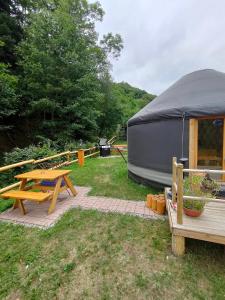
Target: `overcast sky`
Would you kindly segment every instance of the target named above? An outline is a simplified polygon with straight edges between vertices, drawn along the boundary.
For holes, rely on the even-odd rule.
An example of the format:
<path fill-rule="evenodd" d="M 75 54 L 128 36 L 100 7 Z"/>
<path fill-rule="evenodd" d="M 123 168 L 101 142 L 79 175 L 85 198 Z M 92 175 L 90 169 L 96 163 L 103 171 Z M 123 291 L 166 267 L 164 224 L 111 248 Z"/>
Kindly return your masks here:
<path fill-rule="evenodd" d="M 104 21 L 97 24 L 97 30 L 101 35 L 108 32 L 118 33 L 122 36 L 124 43 L 124 48 L 118 61 L 113 61 L 113 68 L 112 72 L 113 78 L 116 82 L 124 81 L 153 93 L 159 94 L 182 76 L 196 70 L 210 68 L 225 72 L 225 0 L 141 0 L 137 1 L 133 0 L 99 0 L 105 11 Z"/>

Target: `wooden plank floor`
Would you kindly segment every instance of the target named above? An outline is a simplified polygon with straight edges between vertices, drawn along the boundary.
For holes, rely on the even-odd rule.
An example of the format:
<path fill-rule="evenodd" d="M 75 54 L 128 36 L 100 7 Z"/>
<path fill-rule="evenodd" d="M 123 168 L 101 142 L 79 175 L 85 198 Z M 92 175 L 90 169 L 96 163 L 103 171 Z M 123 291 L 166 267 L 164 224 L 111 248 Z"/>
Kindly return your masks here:
<path fill-rule="evenodd" d="M 174 235 L 208 241 L 223 244 L 225 244 L 225 204 L 221 203 L 216 203 L 210 202 L 206 205 L 203 213 L 200 217 L 196 218 L 189 217 L 183 214 L 183 225 L 177 224 L 176 212 L 171 205 L 171 200 L 166 197 L 166 201 L 170 226 L 171 230 Z M 165 194 L 167 195 L 167 189 Z"/>

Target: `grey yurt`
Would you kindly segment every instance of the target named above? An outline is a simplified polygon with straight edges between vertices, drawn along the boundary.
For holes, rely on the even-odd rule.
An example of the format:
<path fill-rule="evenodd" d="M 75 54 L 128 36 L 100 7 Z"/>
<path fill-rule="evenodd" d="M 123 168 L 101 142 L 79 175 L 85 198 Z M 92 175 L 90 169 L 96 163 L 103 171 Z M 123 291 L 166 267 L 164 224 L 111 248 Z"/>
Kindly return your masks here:
<path fill-rule="evenodd" d="M 128 166 L 129 176 L 135 180 L 147 184 L 164 186 L 171 185 L 172 159 L 173 155 L 179 159 L 184 158 L 188 158 L 187 167 L 194 168 L 198 167 L 216 169 L 225 169 L 225 74 L 211 69 L 207 69 L 194 72 L 184 76 L 132 117 L 128 122 Z"/>

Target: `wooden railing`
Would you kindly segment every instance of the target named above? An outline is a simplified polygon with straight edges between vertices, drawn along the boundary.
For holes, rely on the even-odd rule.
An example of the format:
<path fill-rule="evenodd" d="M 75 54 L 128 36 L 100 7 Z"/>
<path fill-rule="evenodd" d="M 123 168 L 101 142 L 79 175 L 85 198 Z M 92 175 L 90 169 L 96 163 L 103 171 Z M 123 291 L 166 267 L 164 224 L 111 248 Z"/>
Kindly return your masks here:
<path fill-rule="evenodd" d="M 122 151 L 127 151 L 127 144 L 116 144 L 111 146 L 114 148 L 118 148 Z"/>
<path fill-rule="evenodd" d="M 1 167 L 0 168 L 0 173 L 9 170 L 19 167 L 31 164 L 32 165 L 36 165 L 36 166 L 46 162 L 49 161 L 56 159 L 60 157 L 65 157 L 67 161 L 57 163 L 57 164 L 49 168 L 50 169 L 55 169 L 59 168 L 63 166 L 67 166 L 77 162 L 80 166 L 83 166 L 86 158 L 90 157 L 95 156 L 100 153 L 99 152 L 97 148 L 98 147 L 90 147 L 92 148 L 85 149 L 81 149 L 74 151 L 68 151 L 60 153 L 50 156 L 36 160 L 32 159 Z M 0 194 L 7 191 L 15 188 L 19 186 L 21 182 L 17 182 L 0 189 Z"/>
<path fill-rule="evenodd" d="M 128 150 L 127 145 L 128 144 L 115 144 L 114 146 L 114 143 L 111 147 L 111 152 L 112 156 L 114 153 L 114 155 L 118 154 L 122 155 L 121 152 L 123 153 L 127 153 Z"/>
<path fill-rule="evenodd" d="M 211 201 L 225 204 L 225 199 L 223 199 L 204 197 L 190 196 L 184 195 L 184 187 L 183 189 L 184 180 L 183 178 L 185 173 L 188 173 L 190 177 L 191 176 L 195 173 L 208 174 L 219 174 L 224 175 L 225 171 L 220 170 L 198 169 L 185 169 L 183 168 L 183 164 L 179 163 L 177 163 L 177 158 L 175 157 L 173 158 L 172 167 L 172 201 L 173 203 L 177 202 L 177 223 L 179 224 L 183 224 L 183 201 L 186 200 L 209 202 Z"/>

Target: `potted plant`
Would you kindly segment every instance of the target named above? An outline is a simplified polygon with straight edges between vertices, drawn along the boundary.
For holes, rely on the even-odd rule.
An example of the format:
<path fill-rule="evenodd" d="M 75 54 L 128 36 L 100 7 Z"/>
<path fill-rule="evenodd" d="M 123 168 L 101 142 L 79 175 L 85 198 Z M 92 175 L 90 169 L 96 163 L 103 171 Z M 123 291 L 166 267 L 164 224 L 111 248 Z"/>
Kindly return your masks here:
<path fill-rule="evenodd" d="M 217 182 L 211 178 L 209 174 L 207 173 L 201 183 L 201 189 L 203 192 L 210 193 L 213 195 L 215 195 L 219 189 L 219 186 Z"/>
<path fill-rule="evenodd" d="M 204 209 L 205 203 L 204 201 L 192 200 L 185 200 L 183 210 L 186 215 L 192 217 L 198 217 L 202 214 Z"/>
<path fill-rule="evenodd" d="M 210 198 L 214 197 L 213 192 L 218 185 L 214 182 L 213 184 L 210 180 L 210 190 L 208 184 L 207 188 L 203 188 L 205 183 L 203 183 L 204 179 L 200 176 L 192 175 L 193 176 L 186 177 L 184 180 L 184 195 L 187 196 L 192 196 L 199 197 Z M 184 200 L 184 202 L 183 209 L 185 214 L 191 217 L 198 217 L 203 213 L 205 205 L 206 205 L 206 201 L 198 200 Z"/>

